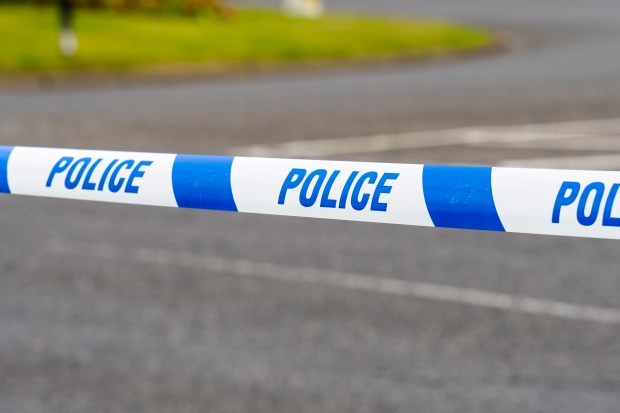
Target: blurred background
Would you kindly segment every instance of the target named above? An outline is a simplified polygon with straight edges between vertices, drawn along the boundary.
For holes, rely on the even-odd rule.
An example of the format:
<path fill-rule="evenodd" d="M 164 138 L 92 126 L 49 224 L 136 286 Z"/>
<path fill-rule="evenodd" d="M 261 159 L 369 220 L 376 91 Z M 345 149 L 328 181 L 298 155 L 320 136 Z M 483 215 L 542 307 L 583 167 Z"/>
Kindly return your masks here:
<path fill-rule="evenodd" d="M 616 241 L 462 231 L 3 196 L 0 211 L 0 411 L 49 412 L 436 412 L 617 412 L 620 405 L 620 326 L 596 311 L 620 312 L 620 283 Z M 620 4 L 615 0 L 337 0 L 329 1 L 119 0 L 5 1 L 0 1 L 0 145 L 13 145 L 366 161 L 620 170 Z M 395 280 L 453 294 L 389 294 L 380 286 Z M 539 299 L 541 310 L 533 313 L 521 305 L 499 310 L 491 304 L 503 299 Z M 347 280 L 371 279 L 362 290 L 347 287 Z M 575 311 L 564 313 L 551 310 L 560 304 Z M 321 282 L 307 281 L 318 272 Z"/>

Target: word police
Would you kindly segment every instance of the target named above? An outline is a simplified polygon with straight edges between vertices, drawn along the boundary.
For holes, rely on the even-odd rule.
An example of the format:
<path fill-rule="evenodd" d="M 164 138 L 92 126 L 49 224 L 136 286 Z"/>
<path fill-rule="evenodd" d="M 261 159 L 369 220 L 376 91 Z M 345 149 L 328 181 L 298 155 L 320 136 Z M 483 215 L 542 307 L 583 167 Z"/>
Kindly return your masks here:
<path fill-rule="evenodd" d="M 603 210 L 602 223 L 603 226 L 616 227 L 620 227 L 620 217 L 612 217 L 612 210 L 616 196 L 620 187 L 620 184 L 616 183 L 612 184 L 608 192 L 605 184 L 601 182 L 593 182 L 589 184 L 582 190 L 579 182 L 567 181 L 562 183 L 555 202 L 552 217 L 552 223 L 560 223 L 561 208 L 574 204 L 579 199 L 576 213 L 577 221 L 584 226 L 592 226 L 596 221 L 603 205 L 603 200 L 605 199 Z"/>
<path fill-rule="evenodd" d="M 114 159 L 106 162 L 101 158 L 94 159 L 89 157 L 85 157 L 75 160 L 75 157 L 63 157 L 53 166 L 46 183 L 46 187 L 51 187 L 57 175 L 64 174 L 64 185 L 66 189 L 72 190 L 77 188 L 89 191 L 108 191 L 114 193 L 121 191 L 125 193 L 137 194 L 139 190 L 139 186 L 136 181 L 143 177 L 145 173 L 145 169 L 153 163 L 152 161 L 144 161 L 124 160 Z"/>
<path fill-rule="evenodd" d="M 355 210 L 360 211 L 366 209 L 369 204 L 371 211 L 387 211 L 388 204 L 382 196 L 390 193 L 392 189 L 390 182 L 396 180 L 400 174 L 387 172 L 380 174 L 373 171 L 360 174 L 360 171 L 353 171 L 346 176 L 341 176 L 341 170 L 334 170 L 329 173 L 324 169 L 316 169 L 308 173 L 307 169 L 293 168 L 283 182 L 279 195 L 278 204 L 284 205 L 288 191 L 299 187 L 299 203 L 304 207 L 310 207 L 319 202 L 320 208 L 336 208 L 345 209 L 349 205 Z M 332 188 L 338 179 L 340 184 L 345 183 L 341 190 L 332 195 Z"/>

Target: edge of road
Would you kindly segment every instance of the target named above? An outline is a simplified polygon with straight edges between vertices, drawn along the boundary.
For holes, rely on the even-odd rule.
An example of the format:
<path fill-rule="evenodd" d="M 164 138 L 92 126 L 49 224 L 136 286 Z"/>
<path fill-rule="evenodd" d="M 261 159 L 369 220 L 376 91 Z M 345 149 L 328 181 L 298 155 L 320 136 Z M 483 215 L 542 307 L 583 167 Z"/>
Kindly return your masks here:
<path fill-rule="evenodd" d="M 494 56 L 508 52 L 518 47 L 518 42 L 513 35 L 501 30 L 483 27 L 493 35 L 493 41 L 489 46 L 471 50 L 453 52 L 434 56 L 409 56 L 405 54 L 397 56 L 378 58 L 364 58 L 346 61 L 332 60 L 311 61 L 292 63 L 275 63 L 245 64 L 233 68 L 201 63 L 162 64 L 144 68 L 117 70 L 111 69 L 91 70 L 79 73 L 69 73 L 63 72 L 29 75 L 10 75 L 6 77 L 0 77 L 0 92 L 27 91 L 60 88 L 70 88 L 123 86 L 230 80 L 266 78 L 277 76 L 302 76 L 312 74 L 331 74 L 342 73 L 352 70 L 372 70 L 409 67 L 418 67 L 434 64 L 445 64 Z"/>

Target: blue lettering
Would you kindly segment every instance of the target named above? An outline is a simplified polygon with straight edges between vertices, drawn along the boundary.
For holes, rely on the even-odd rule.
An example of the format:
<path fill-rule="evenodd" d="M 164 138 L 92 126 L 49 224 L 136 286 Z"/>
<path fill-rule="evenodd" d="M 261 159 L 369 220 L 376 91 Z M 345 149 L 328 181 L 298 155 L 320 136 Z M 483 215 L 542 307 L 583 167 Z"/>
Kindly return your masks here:
<path fill-rule="evenodd" d="M 602 226 L 607 226 L 620 227 L 620 218 L 611 216 L 613 206 L 619 187 L 620 189 L 620 184 L 613 184 L 607 199 L 604 211 Z"/>
<path fill-rule="evenodd" d="M 55 165 L 52 169 L 46 183 L 46 187 L 51 187 L 54 178 L 57 173 L 63 172 L 67 169 L 74 159 L 73 157 L 62 157 Z"/>
<path fill-rule="evenodd" d="M 136 181 L 144 177 L 146 168 L 154 163 L 152 161 L 142 161 L 126 160 L 119 163 L 119 159 L 114 159 L 107 164 L 100 179 L 95 177 L 98 175 L 97 171 L 102 169 L 103 158 L 94 159 L 90 157 L 84 157 L 77 160 L 72 157 L 62 157 L 52 168 L 46 182 L 46 187 L 51 187 L 57 174 L 65 173 L 64 186 L 69 190 L 75 190 L 81 183 L 81 189 L 87 191 L 103 191 L 107 189 L 111 192 L 115 193 L 120 191 L 124 186 L 126 193 L 138 194 L 140 188 Z M 127 173 L 122 174 L 124 177 L 119 176 L 124 169 L 131 171 L 126 178 Z"/>
<path fill-rule="evenodd" d="M 346 208 L 346 203 L 350 189 L 355 179 L 359 173 L 358 171 L 353 171 L 347 180 L 344 186 L 340 199 L 338 206 L 341 210 Z"/>
<path fill-rule="evenodd" d="M 376 211 L 387 211 L 387 203 L 379 201 L 382 194 L 389 194 L 392 189 L 392 185 L 386 185 L 386 181 L 391 180 L 395 180 L 399 177 L 399 173 L 384 173 L 380 179 L 373 195 L 371 206 L 371 210 Z"/>
<path fill-rule="evenodd" d="M 304 182 L 300 192 L 300 202 L 302 206 L 306 207 L 310 207 L 315 203 L 321 188 L 325 179 L 327 175 L 327 171 L 324 169 L 319 169 L 310 173 Z M 312 191 L 308 196 L 308 191 L 315 177 L 318 177 Z"/>
<path fill-rule="evenodd" d="M 600 182 L 593 182 L 586 186 L 580 198 L 577 211 L 577 219 L 580 224 L 586 226 L 591 226 L 596 220 L 599 212 L 601 201 L 603 197 L 605 188 L 604 184 Z M 589 215 L 586 215 L 585 209 L 591 192 L 595 192 L 591 210 Z"/>
<path fill-rule="evenodd" d="M 68 172 L 65 181 L 65 187 L 71 190 L 76 188 L 81 180 L 86 168 L 92 160 L 90 157 L 86 157 L 80 159 L 73 163 Z M 80 165 L 81 163 L 81 166 L 74 178 L 73 176 Z"/>
<path fill-rule="evenodd" d="M 117 180 L 117 177 L 121 169 L 126 168 L 124 169 L 129 169 L 133 166 L 134 162 L 133 160 L 126 160 L 118 164 L 110 178 L 109 186 L 109 190 L 114 193 L 118 192 L 122 187 L 125 181 L 125 178 L 121 178 Z"/>
<path fill-rule="evenodd" d="M 110 172 L 114 166 L 118 161 L 118 159 L 114 159 L 105 169 L 98 186 L 96 191 L 103 191 L 108 176 Z"/>
<path fill-rule="evenodd" d="M 320 206 L 326 208 L 336 208 L 336 199 L 330 199 L 329 197 L 333 184 L 340 172 L 339 170 L 332 171 L 332 173 L 327 183 L 322 196 Z"/>
<path fill-rule="evenodd" d="M 133 193 L 137 194 L 139 190 L 139 186 L 134 186 L 133 183 L 134 179 L 143 177 L 145 173 L 141 168 L 150 166 L 154 162 L 150 161 L 140 161 L 133 170 L 128 179 L 125 191 L 127 193 Z"/>
<path fill-rule="evenodd" d="M 580 184 L 577 182 L 563 182 L 563 183 L 559 191 L 554 205 L 552 217 L 552 223 L 559 223 L 560 219 L 560 214 L 562 206 L 567 206 L 572 204 L 577 198 L 580 190 Z"/>
<path fill-rule="evenodd" d="M 390 194 L 393 188 L 393 181 L 399 177 L 400 173 L 384 173 L 380 175 L 373 170 L 362 174 L 358 171 L 353 171 L 349 173 L 345 181 L 340 169 L 329 171 L 325 169 L 308 170 L 304 169 L 292 169 L 288 174 L 282 185 L 278 199 L 278 204 L 284 204 L 288 190 L 299 187 L 299 204 L 304 207 L 316 206 L 320 196 L 320 202 L 318 206 L 322 208 L 335 208 L 346 209 L 349 205 L 355 210 L 360 211 L 370 206 L 370 210 L 383 212 L 387 211 L 388 203 L 382 201 L 383 195 Z M 345 182 L 339 195 L 333 188 L 338 182 L 342 183 Z M 366 189 L 363 185 L 369 185 Z"/>
<path fill-rule="evenodd" d="M 287 191 L 296 187 L 300 185 L 307 172 L 305 169 L 293 168 L 289 173 L 283 184 L 279 195 L 278 202 L 280 205 L 284 204 Z"/>
<path fill-rule="evenodd" d="M 361 200 L 359 197 L 361 189 L 366 180 L 369 184 L 373 184 L 376 182 L 378 175 L 376 172 L 365 172 L 360 178 L 357 182 L 353 190 L 351 200 L 351 204 L 354 209 L 360 211 L 364 209 L 369 201 L 370 195 L 366 193 L 362 195 Z"/>
<path fill-rule="evenodd" d="M 90 180 L 94 171 L 98 165 L 102 160 L 101 158 L 98 158 L 92 165 L 86 175 L 83 186 L 82 187 L 83 190 L 94 190 L 96 186 L 95 182 L 90 182 Z"/>

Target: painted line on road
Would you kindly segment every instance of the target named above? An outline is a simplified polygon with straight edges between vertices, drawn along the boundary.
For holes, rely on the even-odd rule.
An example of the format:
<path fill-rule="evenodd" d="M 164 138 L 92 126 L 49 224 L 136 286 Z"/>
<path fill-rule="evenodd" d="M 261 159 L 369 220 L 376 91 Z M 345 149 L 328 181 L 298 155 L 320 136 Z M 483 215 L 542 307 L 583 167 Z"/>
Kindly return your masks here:
<path fill-rule="evenodd" d="M 533 142 L 556 141 L 573 138 L 583 138 L 588 136 L 615 133 L 620 130 L 620 119 L 604 119 L 540 124 L 531 124 L 512 126 L 489 126 L 423 131 L 330 139 L 293 141 L 269 145 L 257 145 L 228 148 L 227 153 L 236 155 L 251 156 L 307 158 L 312 157 L 385 152 L 399 150 L 427 148 L 458 145 L 507 144 L 516 144 Z"/>
<path fill-rule="evenodd" d="M 598 152 L 620 152 L 620 129 L 618 135 L 580 135 L 576 137 L 569 137 L 565 139 L 519 142 L 487 142 L 472 144 L 471 146 L 478 148 L 488 148 L 504 150 L 515 149 L 542 150 L 547 150 L 560 151 L 573 154 L 587 152 L 584 156 Z"/>
<path fill-rule="evenodd" d="M 505 160 L 498 162 L 498 166 L 506 167 L 525 168 L 540 168 L 586 170 L 620 170 L 620 153 L 616 154 L 600 155 L 589 155 L 565 157 L 530 158 Z"/>
<path fill-rule="evenodd" d="M 138 248 L 132 249 L 122 249 L 110 244 L 69 244 L 56 239 L 50 245 L 49 252 L 63 255 L 75 254 L 114 260 L 126 258 L 138 263 L 155 266 L 179 267 L 197 271 L 208 271 L 217 273 L 290 282 L 303 283 L 344 288 L 353 290 L 407 297 L 468 306 L 541 316 L 549 316 L 562 319 L 614 325 L 620 325 L 620 309 L 595 306 L 580 305 L 517 295 L 499 293 L 483 290 L 456 287 L 355 273 L 226 258 L 220 256 L 175 252 L 165 249 Z"/>
<path fill-rule="evenodd" d="M 361 137 L 355 137 L 321 140 L 295 141 L 272 145 L 260 145 L 231 148 L 225 152 L 244 156 L 305 158 L 351 154 L 373 153 L 459 145 L 474 145 L 486 143 L 509 141 L 516 142 L 538 141 L 543 139 L 554 140 L 579 137 L 584 135 L 572 134 L 565 134 L 541 133 L 487 130 L 479 128 L 466 128 L 461 129 L 415 132 L 396 134 L 386 134 Z"/>

